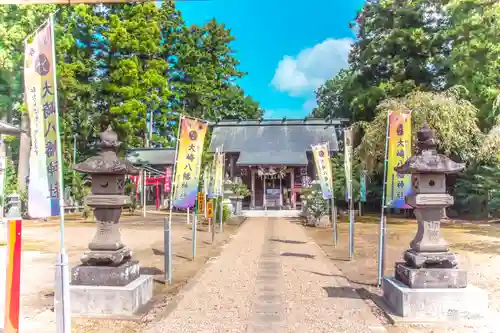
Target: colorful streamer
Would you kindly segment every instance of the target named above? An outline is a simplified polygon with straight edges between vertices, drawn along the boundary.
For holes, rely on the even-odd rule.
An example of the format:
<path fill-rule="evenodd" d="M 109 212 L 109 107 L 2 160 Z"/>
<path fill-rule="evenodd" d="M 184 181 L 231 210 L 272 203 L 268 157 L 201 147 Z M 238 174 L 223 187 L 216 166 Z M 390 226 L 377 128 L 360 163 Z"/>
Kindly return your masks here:
<path fill-rule="evenodd" d="M 177 155 L 177 160 L 174 181 L 173 206 L 185 209 L 194 207 L 198 191 L 202 150 L 208 126 L 207 123 L 199 120 L 181 116 L 179 132 L 180 131 Z"/>
<path fill-rule="evenodd" d="M 324 199 L 331 199 L 333 196 L 333 181 L 332 170 L 330 162 L 329 153 L 329 148 L 328 143 L 321 143 L 323 144 L 311 145 L 317 173 L 318 174 L 323 196 Z"/>
<path fill-rule="evenodd" d="M 411 155 L 411 113 L 396 111 L 391 111 L 389 114 L 389 137 L 387 163 L 387 179 L 385 203 L 386 207 L 401 209 L 406 208 L 412 208 L 405 203 L 405 197 L 411 193 L 411 175 L 406 175 L 398 174 L 393 168 L 404 164 Z"/>
<path fill-rule="evenodd" d="M 8 241 L 8 260 L 6 282 L 5 320 L 4 327 L 4 333 L 19 333 L 20 301 L 20 286 L 21 264 L 21 260 L 22 224 L 22 220 L 10 220 L 8 223 L 9 236 Z"/>

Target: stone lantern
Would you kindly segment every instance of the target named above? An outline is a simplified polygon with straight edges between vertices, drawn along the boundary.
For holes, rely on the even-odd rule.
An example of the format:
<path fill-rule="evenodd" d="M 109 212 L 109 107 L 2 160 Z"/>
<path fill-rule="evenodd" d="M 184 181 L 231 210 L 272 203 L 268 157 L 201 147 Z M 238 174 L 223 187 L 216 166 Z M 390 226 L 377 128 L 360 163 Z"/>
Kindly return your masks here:
<path fill-rule="evenodd" d="M 443 155 L 437 153 L 434 131 L 425 124 L 417 134 L 419 153 L 411 157 L 401 166 L 394 168 L 399 174 L 412 174 L 412 194 L 406 197 L 406 203 L 414 208 L 414 212 L 417 219 L 418 227 L 416 235 L 410 244 L 410 248 L 404 252 L 404 263 L 395 263 L 395 277 L 386 277 L 383 281 L 384 299 L 396 315 L 421 320 L 455 320 L 463 318 L 469 319 L 482 317 L 488 306 L 488 297 L 485 291 L 467 284 L 467 271 L 458 268 L 458 262 L 455 254 L 449 251 L 447 244 L 440 231 L 440 226 L 443 209 L 453 204 L 453 197 L 446 193 L 446 175 L 460 172 L 465 168 L 465 164 L 455 162 Z"/>
<path fill-rule="evenodd" d="M 123 206 L 130 204 L 130 198 L 124 194 L 126 175 L 136 175 L 140 171 L 129 162 L 118 158 L 117 151 L 121 144 L 118 140 L 117 135 L 109 126 L 100 136 L 101 141 L 100 146 L 102 150 L 98 156 L 91 157 L 74 167 L 75 171 L 90 175 L 92 182 L 91 194 L 86 197 L 86 204 L 93 208 L 96 224 L 96 232 L 88 246 L 89 250 L 81 258 L 82 265 L 72 268 L 71 287 L 72 312 L 76 314 L 93 315 L 118 315 L 123 316 L 132 315 L 152 298 L 152 276 L 140 276 L 138 261 L 132 261 L 132 251 L 123 244 L 119 228 L 119 221 Z"/>

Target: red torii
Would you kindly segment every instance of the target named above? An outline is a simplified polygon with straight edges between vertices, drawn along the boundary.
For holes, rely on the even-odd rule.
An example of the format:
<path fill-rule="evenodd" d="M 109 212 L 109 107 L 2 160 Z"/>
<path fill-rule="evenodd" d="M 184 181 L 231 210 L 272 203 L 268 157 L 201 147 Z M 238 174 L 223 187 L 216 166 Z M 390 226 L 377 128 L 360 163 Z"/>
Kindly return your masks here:
<path fill-rule="evenodd" d="M 169 193 L 171 190 L 171 168 L 166 168 L 164 176 L 146 177 L 145 185 L 155 185 L 155 201 L 156 209 L 159 209 L 160 205 L 159 196 L 159 187 L 161 184 L 164 188 L 165 193 Z M 139 189 L 142 183 L 142 174 L 137 176 L 129 176 L 134 183 L 136 187 L 136 200 L 139 200 Z"/>

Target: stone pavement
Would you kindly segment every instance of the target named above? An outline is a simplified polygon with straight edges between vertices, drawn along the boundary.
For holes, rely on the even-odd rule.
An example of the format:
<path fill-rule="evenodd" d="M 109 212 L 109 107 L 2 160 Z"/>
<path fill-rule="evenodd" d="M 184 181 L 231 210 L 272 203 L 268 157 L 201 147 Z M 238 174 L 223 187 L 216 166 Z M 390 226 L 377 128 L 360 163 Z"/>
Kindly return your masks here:
<path fill-rule="evenodd" d="M 309 240 L 302 227 L 285 219 L 269 218 L 252 218 L 247 220 L 233 240 L 226 246 L 221 255 L 198 276 L 194 285 L 181 293 L 182 297 L 177 306 L 169 315 L 147 329 L 145 333 L 217 333 L 221 332 L 264 333 L 292 332 L 297 333 L 339 332 L 352 333 L 387 332 L 375 317 L 368 306 L 352 288 L 331 261 L 325 255 L 316 243 Z"/>

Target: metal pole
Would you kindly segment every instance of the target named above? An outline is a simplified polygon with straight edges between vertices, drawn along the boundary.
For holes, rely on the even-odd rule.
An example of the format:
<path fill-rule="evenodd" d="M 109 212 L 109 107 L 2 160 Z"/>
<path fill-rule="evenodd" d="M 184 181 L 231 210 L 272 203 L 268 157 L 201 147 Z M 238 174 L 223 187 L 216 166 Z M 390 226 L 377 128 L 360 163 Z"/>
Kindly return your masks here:
<path fill-rule="evenodd" d="M 197 237 L 197 214 L 194 214 L 193 224 L 192 229 L 192 259 L 194 260 L 196 256 Z M 199 205 L 198 208 L 199 210 Z M 206 208 L 205 209 L 206 211 Z"/>
<path fill-rule="evenodd" d="M 206 211 L 207 203 L 207 190 L 209 189 L 205 189 L 204 194 L 204 217 L 206 220 L 207 214 L 207 209 Z"/>
<path fill-rule="evenodd" d="M 220 155 L 221 153 L 221 160 L 222 164 L 221 166 L 222 170 L 222 174 L 220 188 L 220 194 L 221 192 L 220 199 L 220 208 L 219 227 L 219 233 L 222 233 L 223 229 L 223 211 L 224 191 L 224 182 L 225 162 L 225 156 L 223 152 L 223 146 L 221 146 Z"/>
<path fill-rule="evenodd" d="M 266 181 L 265 176 L 266 178 L 265 172 L 264 170 L 263 177 L 263 200 L 264 210 L 268 211 L 267 210 L 266 193 Z"/>
<path fill-rule="evenodd" d="M 212 225 L 211 232 L 211 244 L 215 243 L 214 242 L 215 234 L 215 225 Z M 210 224 L 212 224 L 212 218 L 208 219 L 210 220 Z"/>
<path fill-rule="evenodd" d="M 54 13 L 50 17 L 52 41 L 52 61 L 53 67 L 52 71 L 54 90 L 54 104 L 57 114 L 55 127 L 57 144 L 57 149 L 56 153 L 59 166 L 57 172 L 59 187 L 58 191 L 59 199 L 60 231 L 60 251 L 57 255 L 56 262 L 56 299 L 55 303 L 56 321 L 57 333 L 71 333 L 71 315 L 70 306 L 69 283 L 68 260 L 68 256 L 65 249 L 65 237 L 64 194 L 63 171 L 63 164 L 62 149 L 60 133 L 60 128 L 59 113 L 57 76 L 56 69 L 56 59 L 54 21 Z"/>
<path fill-rule="evenodd" d="M 336 213 L 334 197 L 332 195 L 331 205 L 332 223 L 333 239 L 334 247 L 338 246 L 337 245 L 337 226 Z"/>
<path fill-rule="evenodd" d="M 164 229 L 164 235 L 165 243 L 164 252 L 165 250 L 164 256 L 165 278 L 165 282 L 171 283 L 172 281 L 172 262 L 171 239 L 171 222 L 168 218 L 164 218 L 164 222 L 166 227 Z"/>
<path fill-rule="evenodd" d="M 146 185 L 147 173 L 145 169 L 143 169 L 142 186 L 143 190 L 142 191 L 142 196 L 143 212 L 143 217 L 146 217 L 146 201 L 147 203 L 146 196 L 146 191 L 147 187 Z"/>
<path fill-rule="evenodd" d="M 186 223 L 189 224 L 190 224 L 190 210 L 188 206 L 186 209 Z"/>
<path fill-rule="evenodd" d="M 385 153 L 384 160 L 384 169 L 382 195 L 381 210 L 381 214 L 379 232 L 379 238 L 378 261 L 378 268 L 377 285 L 381 287 L 384 271 L 383 267 L 384 263 L 385 234 L 386 228 L 386 221 L 384 217 L 385 213 L 385 201 L 387 177 L 387 166 L 388 162 L 387 158 L 388 152 L 389 134 L 390 118 L 390 110 L 387 114 L 386 131 Z"/>
<path fill-rule="evenodd" d="M 280 194 L 280 210 L 282 210 L 283 203 L 282 188 L 282 183 L 281 172 L 279 175 Z"/>
<path fill-rule="evenodd" d="M 164 220 L 164 224 L 165 236 L 167 228 L 170 234 L 170 227 L 172 218 L 173 202 L 173 195 L 175 190 L 176 182 L 176 167 L 178 156 L 179 139 L 183 117 L 180 113 L 179 118 L 178 131 L 176 141 L 176 145 L 175 160 L 174 164 L 172 168 L 172 185 L 170 193 L 169 205 L 169 209 L 168 224 L 166 219 Z M 165 282 L 167 279 L 167 273 L 170 280 L 171 274 L 171 264 L 169 259 L 168 266 L 165 258 L 165 268 L 164 266 L 165 274 Z M 167 252 L 170 253 L 171 246 L 164 236 L 164 254 L 167 258 Z"/>
<path fill-rule="evenodd" d="M 348 191 L 349 213 L 349 260 L 354 260 L 354 214 L 352 186 L 352 133 L 349 129 L 349 138 L 347 137 L 346 130 L 344 130 L 344 135 L 345 151 L 350 153 L 344 158 L 348 158 L 349 172 L 350 170 L 349 176 L 349 180 L 347 184 Z M 346 144 L 349 143 L 349 145 Z"/>
<path fill-rule="evenodd" d="M 333 239 L 334 247 L 338 246 L 337 245 L 337 236 L 338 238 L 337 231 L 337 217 L 335 203 L 334 182 L 333 175 L 333 170 L 331 170 L 332 174 L 330 178 L 331 186 L 331 196 L 332 194 L 331 200 L 331 204 L 332 224 Z M 330 155 L 329 142 L 327 142 L 327 146 L 329 161 L 331 157 Z M 331 169 L 331 160 L 330 162 L 330 169 Z"/>

